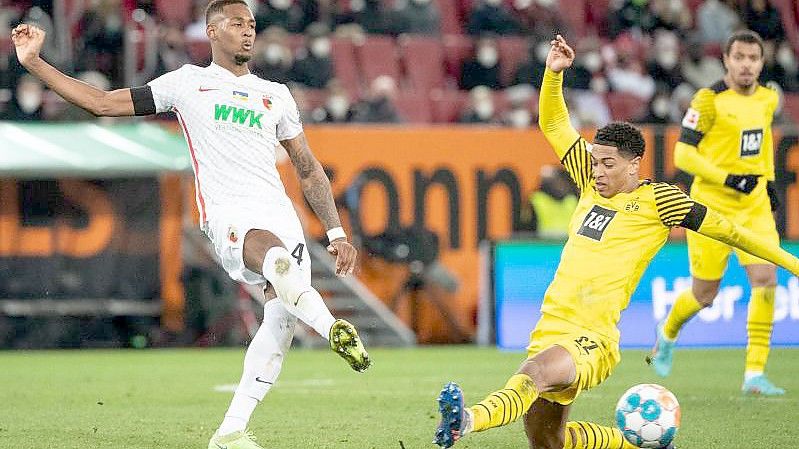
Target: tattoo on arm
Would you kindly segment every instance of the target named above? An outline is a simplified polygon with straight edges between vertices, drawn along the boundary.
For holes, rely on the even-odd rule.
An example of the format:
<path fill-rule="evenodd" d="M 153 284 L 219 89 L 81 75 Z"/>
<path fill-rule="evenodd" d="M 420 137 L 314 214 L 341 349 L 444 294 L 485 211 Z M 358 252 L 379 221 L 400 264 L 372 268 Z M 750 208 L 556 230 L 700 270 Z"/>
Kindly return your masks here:
<path fill-rule="evenodd" d="M 315 213 L 319 218 L 326 229 L 330 229 L 341 226 L 340 219 L 335 204 L 330 183 L 321 165 L 311 152 L 304 134 L 293 139 L 281 142 L 287 151 L 299 177 L 304 195 Z"/>

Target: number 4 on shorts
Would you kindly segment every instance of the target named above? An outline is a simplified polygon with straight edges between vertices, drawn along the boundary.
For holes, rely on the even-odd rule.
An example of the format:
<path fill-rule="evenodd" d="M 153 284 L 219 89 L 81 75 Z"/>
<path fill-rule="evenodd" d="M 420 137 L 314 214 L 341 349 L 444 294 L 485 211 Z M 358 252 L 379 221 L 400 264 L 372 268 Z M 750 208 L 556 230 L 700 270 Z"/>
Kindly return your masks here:
<path fill-rule="evenodd" d="M 300 263 L 301 264 L 303 256 L 304 244 L 302 243 L 298 243 L 297 245 L 291 253 L 291 256 L 295 258 L 299 267 Z"/>

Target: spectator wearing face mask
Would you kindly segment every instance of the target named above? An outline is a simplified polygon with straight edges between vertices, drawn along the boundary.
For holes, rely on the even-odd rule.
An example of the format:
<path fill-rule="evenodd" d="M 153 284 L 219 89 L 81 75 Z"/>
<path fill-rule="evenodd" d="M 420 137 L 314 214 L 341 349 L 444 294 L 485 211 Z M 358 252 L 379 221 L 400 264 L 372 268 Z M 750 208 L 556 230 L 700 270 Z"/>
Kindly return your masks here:
<path fill-rule="evenodd" d="M 30 75 L 26 74 L 19 78 L 10 103 L 3 118 L 4 120 L 15 121 L 39 121 L 43 119 L 43 109 L 44 87 L 38 79 Z"/>
<path fill-rule="evenodd" d="M 354 121 L 355 117 L 355 113 L 351 106 L 350 98 L 346 90 L 339 83 L 333 80 L 328 87 L 327 97 L 324 105 L 317 108 L 312 112 L 311 117 L 314 123 L 349 123 Z"/>
<path fill-rule="evenodd" d="M 531 127 L 537 118 L 533 115 L 531 103 L 532 103 L 533 93 L 530 86 L 521 85 L 509 88 L 505 91 L 510 107 L 502 116 L 501 123 L 506 126 L 517 129 L 527 129 Z"/>
<path fill-rule="evenodd" d="M 550 47 L 548 41 L 539 41 L 531 38 L 528 49 L 528 58 L 518 67 L 513 80 L 513 85 L 529 85 L 533 86 L 540 90 L 544 72 L 546 67 L 545 63 Z"/>
<path fill-rule="evenodd" d="M 653 54 L 647 65 L 647 71 L 657 83 L 665 84 L 670 92 L 684 81 L 679 66 L 679 39 L 675 33 L 667 31 L 656 32 Z"/>
<path fill-rule="evenodd" d="M 726 71 L 718 58 L 705 55 L 702 48 L 701 44 L 694 42 L 689 42 L 686 48 L 686 55 L 682 60 L 680 64 L 683 79 L 697 89 L 709 86 L 725 76 Z"/>
<path fill-rule="evenodd" d="M 369 94 L 367 98 L 357 104 L 355 108 L 354 121 L 362 123 L 397 123 L 401 122 L 401 118 L 394 105 L 393 101 L 397 93 L 396 82 L 389 76 L 383 75 L 374 79 L 371 84 Z"/>
<path fill-rule="evenodd" d="M 301 12 L 301 17 L 299 26 L 301 31 L 306 32 L 308 27 L 314 23 L 321 23 L 326 25 L 327 29 L 332 29 L 335 24 L 335 20 L 337 12 L 337 2 L 334 0 L 299 0 L 299 8 Z"/>
<path fill-rule="evenodd" d="M 779 11 L 767 0 L 748 0 L 744 9 L 743 16 L 746 27 L 758 33 L 764 41 L 784 39 L 785 35 Z"/>
<path fill-rule="evenodd" d="M 521 33 L 521 26 L 519 22 L 512 14 L 508 8 L 503 4 L 503 0 L 476 0 L 477 3 L 469 16 L 467 24 L 467 31 L 469 35 L 477 36 L 489 33 L 500 35 L 516 35 Z"/>
<path fill-rule="evenodd" d="M 433 0 L 405 0 L 404 5 L 394 12 L 395 26 L 396 34 L 407 33 L 431 35 L 438 35 L 440 31 L 441 20 L 439 11 Z"/>
<path fill-rule="evenodd" d="M 495 111 L 495 107 L 492 90 L 485 86 L 477 86 L 470 91 L 469 98 L 470 103 L 469 106 L 458 119 L 458 123 L 465 124 L 496 124 Z"/>
<path fill-rule="evenodd" d="M 77 45 L 81 50 L 79 55 L 76 59 L 79 70 L 95 70 L 105 73 L 110 73 L 113 86 L 119 85 L 122 81 L 123 55 L 123 32 L 124 34 L 121 0 L 95 0 L 84 13 L 80 20 L 81 38 Z"/>
<path fill-rule="evenodd" d="M 301 50 L 292 68 L 292 79 L 297 82 L 311 88 L 324 88 L 332 78 L 334 69 L 331 57 L 331 43 L 327 27 L 320 23 L 310 24 L 306 31 L 306 47 Z"/>
<path fill-rule="evenodd" d="M 370 34 L 391 34 L 393 27 L 391 18 L 384 8 L 381 0 L 350 0 L 350 11 L 339 14 L 336 21 L 340 25 L 356 25 L 361 28 L 363 32 Z"/>
<path fill-rule="evenodd" d="M 499 55 L 495 40 L 492 38 L 481 38 L 477 43 L 474 57 L 468 60 L 463 63 L 459 85 L 461 89 L 469 90 L 477 86 L 486 86 L 493 89 L 498 89 L 502 87 L 500 79 L 500 72 Z"/>
<path fill-rule="evenodd" d="M 653 124 L 666 124 L 671 122 L 671 98 L 666 86 L 661 85 L 657 92 L 649 104 L 646 115 L 636 120 L 638 123 Z"/>
<path fill-rule="evenodd" d="M 285 30 L 279 27 L 270 27 L 263 32 L 256 40 L 256 47 L 252 70 L 258 76 L 267 80 L 285 84 L 291 80 L 292 57 L 291 52 L 286 42 L 287 38 Z"/>
<path fill-rule="evenodd" d="M 292 0 L 269 0 L 258 5 L 255 15 L 256 23 L 256 31 L 259 33 L 268 27 L 270 28 L 275 26 L 280 27 L 290 32 L 299 32 L 300 30 L 302 15 L 302 11 L 294 4 Z"/>
<path fill-rule="evenodd" d="M 723 44 L 738 26 L 740 23 L 740 19 L 734 8 L 734 0 L 705 0 L 703 4 L 698 8 L 696 21 L 699 34 L 700 44 Z"/>
<path fill-rule="evenodd" d="M 775 41 L 766 41 L 764 44 L 764 66 L 760 78 L 760 83 L 776 82 L 784 91 L 793 92 L 799 91 L 799 80 L 796 75 L 799 70 L 797 66 L 796 56 L 788 41 L 781 42 L 775 51 Z"/>
<path fill-rule="evenodd" d="M 636 59 L 631 57 L 620 58 L 619 64 L 608 70 L 608 80 L 613 91 L 620 92 L 624 92 L 635 96 L 644 101 L 649 101 L 655 93 L 655 83 L 653 79 L 645 70 L 642 63 Z"/>

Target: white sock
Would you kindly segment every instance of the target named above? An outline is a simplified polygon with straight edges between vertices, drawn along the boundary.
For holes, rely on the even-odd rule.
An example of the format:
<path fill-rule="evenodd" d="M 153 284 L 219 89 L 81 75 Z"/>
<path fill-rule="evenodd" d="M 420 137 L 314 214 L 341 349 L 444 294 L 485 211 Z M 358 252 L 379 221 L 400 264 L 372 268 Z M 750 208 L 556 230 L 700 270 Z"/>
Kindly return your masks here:
<path fill-rule="evenodd" d="M 744 374 L 745 381 L 748 381 L 755 377 L 757 377 L 763 375 L 763 371 L 754 371 L 747 370 Z"/>
<path fill-rule="evenodd" d="M 281 371 L 283 358 L 290 346 L 294 333 L 297 318 L 286 310 L 282 302 L 276 298 L 267 302 L 264 307 L 264 319 L 255 336 L 249 345 L 245 355 L 242 377 L 223 421 L 218 431 L 218 435 L 226 435 L 233 432 L 245 430 L 254 409 L 270 389 Z"/>
<path fill-rule="evenodd" d="M 325 339 L 329 338 L 330 330 L 335 320 L 319 294 L 310 284 L 310 280 L 306 278 L 294 262 L 287 250 L 281 247 L 272 247 L 267 251 L 262 268 L 262 273 L 273 286 L 286 309 L 312 328 Z"/>

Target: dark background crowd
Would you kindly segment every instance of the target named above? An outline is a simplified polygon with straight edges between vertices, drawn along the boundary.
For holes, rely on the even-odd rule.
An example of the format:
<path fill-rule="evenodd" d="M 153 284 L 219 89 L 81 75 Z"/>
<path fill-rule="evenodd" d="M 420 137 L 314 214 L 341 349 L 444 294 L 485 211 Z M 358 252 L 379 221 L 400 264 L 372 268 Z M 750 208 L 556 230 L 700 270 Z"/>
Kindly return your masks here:
<path fill-rule="evenodd" d="M 678 123 L 694 92 L 719 80 L 724 73 L 721 57 L 724 40 L 737 28 L 751 28 L 767 41 L 762 83 L 774 82 L 784 91 L 788 110 L 798 107 L 799 73 L 797 62 L 799 4 L 794 0 L 281 0 L 251 0 L 258 24 L 257 50 L 251 67 L 258 76 L 290 85 L 308 123 L 479 123 L 525 128 L 536 122 L 536 103 L 550 38 L 557 32 L 567 37 L 579 51 L 575 67 L 567 73 L 568 99 L 577 126 L 600 126 L 615 118 L 646 123 Z M 10 28 L 22 21 L 37 23 L 50 33 L 42 54 L 61 69 L 104 89 L 140 84 L 187 63 L 206 64 L 211 60 L 204 19 L 205 0 L 152 0 L 0 1 L 0 120 L 82 120 L 89 116 L 66 105 L 18 67 L 9 38 Z"/>

